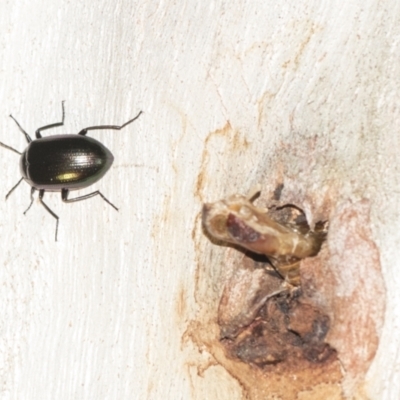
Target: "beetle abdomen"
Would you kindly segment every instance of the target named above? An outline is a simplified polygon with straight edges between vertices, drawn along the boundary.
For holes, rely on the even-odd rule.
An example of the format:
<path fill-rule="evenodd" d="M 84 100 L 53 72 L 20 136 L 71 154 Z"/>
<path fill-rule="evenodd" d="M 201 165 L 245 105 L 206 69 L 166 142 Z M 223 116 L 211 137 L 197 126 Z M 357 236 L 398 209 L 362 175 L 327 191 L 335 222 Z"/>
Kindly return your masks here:
<path fill-rule="evenodd" d="M 57 135 L 38 139 L 30 143 L 22 155 L 20 163 L 22 176 L 27 180 L 29 184 L 37 189 L 53 190 L 68 189 L 80 189 L 91 185 L 103 177 L 113 163 L 113 154 L 102 144 L 93 138 L 81 135 L 71 134 L 66 135 Z"/>

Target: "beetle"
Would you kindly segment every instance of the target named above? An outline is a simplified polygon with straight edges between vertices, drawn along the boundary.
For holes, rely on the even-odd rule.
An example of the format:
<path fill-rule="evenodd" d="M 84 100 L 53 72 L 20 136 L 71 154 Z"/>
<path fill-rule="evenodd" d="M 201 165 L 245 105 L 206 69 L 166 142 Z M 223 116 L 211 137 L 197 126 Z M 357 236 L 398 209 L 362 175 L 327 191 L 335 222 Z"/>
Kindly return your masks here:
<path fill-rule="evenodd" d="M 70 134 L 54 135 L 47 137 L 42 137 L 42 131 L 64 125 L 65 112 L 63 100 L 62 104 L 62 121 L 38 128 L 35 133 L 37 139 L 33 140 L 12 115 L 10 115 L 26 138 L 28 145 L 22 153 L 15 149 L 0 142 L 0 145 L 20 155 L 20 170 L 22 177 L 17 183 L 6 195 L 6 200 L 24 179 L 31 186 L 30 203 L 24 214 L 29 210 L 33 203 L 33 195 L 35 191 L 39 190 L 39 201 L 43 206 L 56 220 L 55 240 L 57 241 L 59 218 L 48 206 L 43 200 L 44 192 L 61 192 L 62 201 L 68 203 L 85 200 L 98 195 L 107 203 L 118 211 L 117 207 L 113 204 L 98 190 L 85 195 L 73 198 L 68 198 L 70 190 L 76 190 L 88 187 L 102 178 L 112 165 L 114 158 L 111 152 L 101 143 L 95 139 L 87 136 L 88 131 L 104 129 L 120 130 L 135 121 L 142 114 L 142 110 L 132 119 L 120 126 L 114 125 L 107 125 L 93 126 L 82 129 L 78 134 Z"/>

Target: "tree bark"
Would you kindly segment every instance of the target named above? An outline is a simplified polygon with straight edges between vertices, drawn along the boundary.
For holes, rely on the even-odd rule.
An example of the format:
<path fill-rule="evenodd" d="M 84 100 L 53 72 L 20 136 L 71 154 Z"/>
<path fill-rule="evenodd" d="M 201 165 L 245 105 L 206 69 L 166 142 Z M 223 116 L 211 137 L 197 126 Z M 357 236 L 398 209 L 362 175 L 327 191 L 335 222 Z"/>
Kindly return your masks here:
<path fill-rule="evenodd" d="M 3 399 L 219 399 L 264 398 L 333 399 L 348 398 L 389 400 L 400 398 L 399 357 L 400 302 L 398 264 L 399 222 L 398 199 L 399 191 L 400 65 L 399 61 L 400 9 L 397 1 L 308 2 L 236 1 L 199 2 L 85 1 L 18 0 L 0 3 L 1 114 L 2 127 L 0 141 L 23 152 L 27 141 L 9 117 L 11 113 L 32 137 L 36 128 L 60 121 L 60 102 L 65 99 L 65 126 L 43 134 L 77 133 L 85 127 L 104 124 L 121 125 L 142 110 L 139 120 L 120 131 L 90 131 L 88 135 L 100 140 L 114 154 L 114 163 L 107 175 L 92 187 L 75 193 L 80 196 L 99 189 L 119 209 L 118 213 L 98 197 L 74 204 L 63 204 L 59 193 L 45 194 L 45 202 L 60 218 L 58 242 L 54 241 L 55 221 L 36 200 L 26 216 L 22 215 L 29 203 L 29 185 L 21 184 L 6 201 L 0 201 L 2 250 L 0 275 L 2 312 L 0 318 L 0 392 Z M 308 294 L 330 318 L 329 344 L 337 351 L 337 362 L 321 373 L 278 374 L 270 365 L 267 370 L 231 358 L 221 341 L 218 311 L 224 293 L 248 261 L 241 251 L 211 241 L 201 225 L 201 206 L 238 194 L 245 195 L 258 183 L 262 190 L 259 207 L 272 205 L 276 188 L 282 188 L 278 203 L 301 207 L 311 227 L 318 221 L 329 220 L 328 240 L 318 256 L 301 262 L 301 279 L 314 287 Z M 17 156 L 1 147 L 3 197 L 20 178 Z"/>

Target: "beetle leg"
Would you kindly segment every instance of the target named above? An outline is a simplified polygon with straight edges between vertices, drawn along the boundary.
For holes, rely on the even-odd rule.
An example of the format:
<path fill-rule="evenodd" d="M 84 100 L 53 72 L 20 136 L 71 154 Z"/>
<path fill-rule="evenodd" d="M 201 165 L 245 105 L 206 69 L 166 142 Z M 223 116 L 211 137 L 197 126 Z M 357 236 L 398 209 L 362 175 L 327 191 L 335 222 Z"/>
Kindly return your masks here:
<path fill-rule="evenodd" d="M 62 189 L 62 201 L 67 203 L 79 201 L 88 199 L 97 195 L 101 196 L 103 199 L 105 201 L 110 205 L 116 210 L 118 211 L 118 208 L 105 197 L 100 191 L 96 191 L 85 195 L 70 199 L 68 199 L 69 190 L 67 189 Z"/>
<path fill-rule="evenodd" d="M 120 126 L 114 125 L 105 125 L 88 127 L 82 130 L 77 134 L 85 136 L 89 130 L 93 130 L 106 129 L 120 130 L 131 123 L 135 121 L 142 113 L 142 111 L 140 111 L 135 117 L 127 122 Z"/>
<path fill-rule="evenodd" d="M 16 188 L 21 182 L 23 179 L 22 177 L 12 188 L 7 194 L 5 197 L 6 201 L 9 196 Z"/>
<path fill-rule="evenodd" d="M 30 204 L 26 210 L 25 210 L 23 214 L 25 215 L 31 207 L 33 203 L 34 199 L 33 195 L 36 189 L 33 187 L 31 187 L 31 192 L 30 196 L 31 200 Z"/>
<path fill-rule="evenodd" d="M 56 220 L 56 226 L 55 237 L 55 241 L 57 241 L 58 226 L 59 222 L 59 217 L 44 203 L 43 199 L 45 191 L 46 190 L 43 189 L 39 190 L 39 200 L 44 207 Z M 33 191 L 32 192 L 33 194 Z"/>
<path fill-rule="evenodd" d="M 62 121 L 57 123 L 50 124 L 37 129 L 35 133 L 36 133 L 36 138 L 42 138 L 41 133 L 42 130 L 44 130 L 56 127 L 61 126 L 64 124 L 64 119 L 65 115 L 64 104 L 65 100 L 61 102 L 62 106 Z"/>

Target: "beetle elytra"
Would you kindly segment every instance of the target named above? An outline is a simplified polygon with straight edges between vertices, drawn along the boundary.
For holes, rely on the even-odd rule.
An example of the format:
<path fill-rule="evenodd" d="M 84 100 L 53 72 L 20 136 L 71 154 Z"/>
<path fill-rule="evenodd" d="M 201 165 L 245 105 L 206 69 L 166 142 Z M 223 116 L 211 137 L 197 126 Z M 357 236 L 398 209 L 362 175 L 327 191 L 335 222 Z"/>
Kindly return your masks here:
<path fill-rule="evenodd" d="M 39 190 L 39 201 L 43 206 L 56 220 L 55 240 L 57 240 L 59 218 L 46 204 L 43 200 L 45 191 L 60 191 L 63 202 L 69 203 L 84 200 L 98 195 L 106 202 L 118 211 L 117 207 L 113 204 L 98 190 L 85 195 L 68 199 L 69 191 L 81 189 L 89 186 L 101 179 L 111 167 L 114 158 L 111 152 L 101 143 L 95 139 L 86 136 L 89 130 L 96 130 L 105 129 L 120 130 L 135 121 L 140 115 L 142 110 L 132 119 L 120 126 L 112 125 L 91 126 L 81 130 L 78 134 L 69 134 L 55 135 L 43 138 L 41 132 L 45 130 L 64 125 L 65 112 L 63 100 L 62 105 L 62 122 L 50 124 L 37 129 L 35 133 L 37 139 L 33 140 L 12 115 L 10 115 L 26 138 L 28 145 L 22 153 L 11 147 L 0 142 L 0 145 L 20 155 L 20 170 L 22 177 L 12 189 L 6 194 L 6 199 L 24 179 L 31 187 L 31 201 L 24 214 L 28 211 L 33 203 L 33 195 L 35 191 Z"/>

